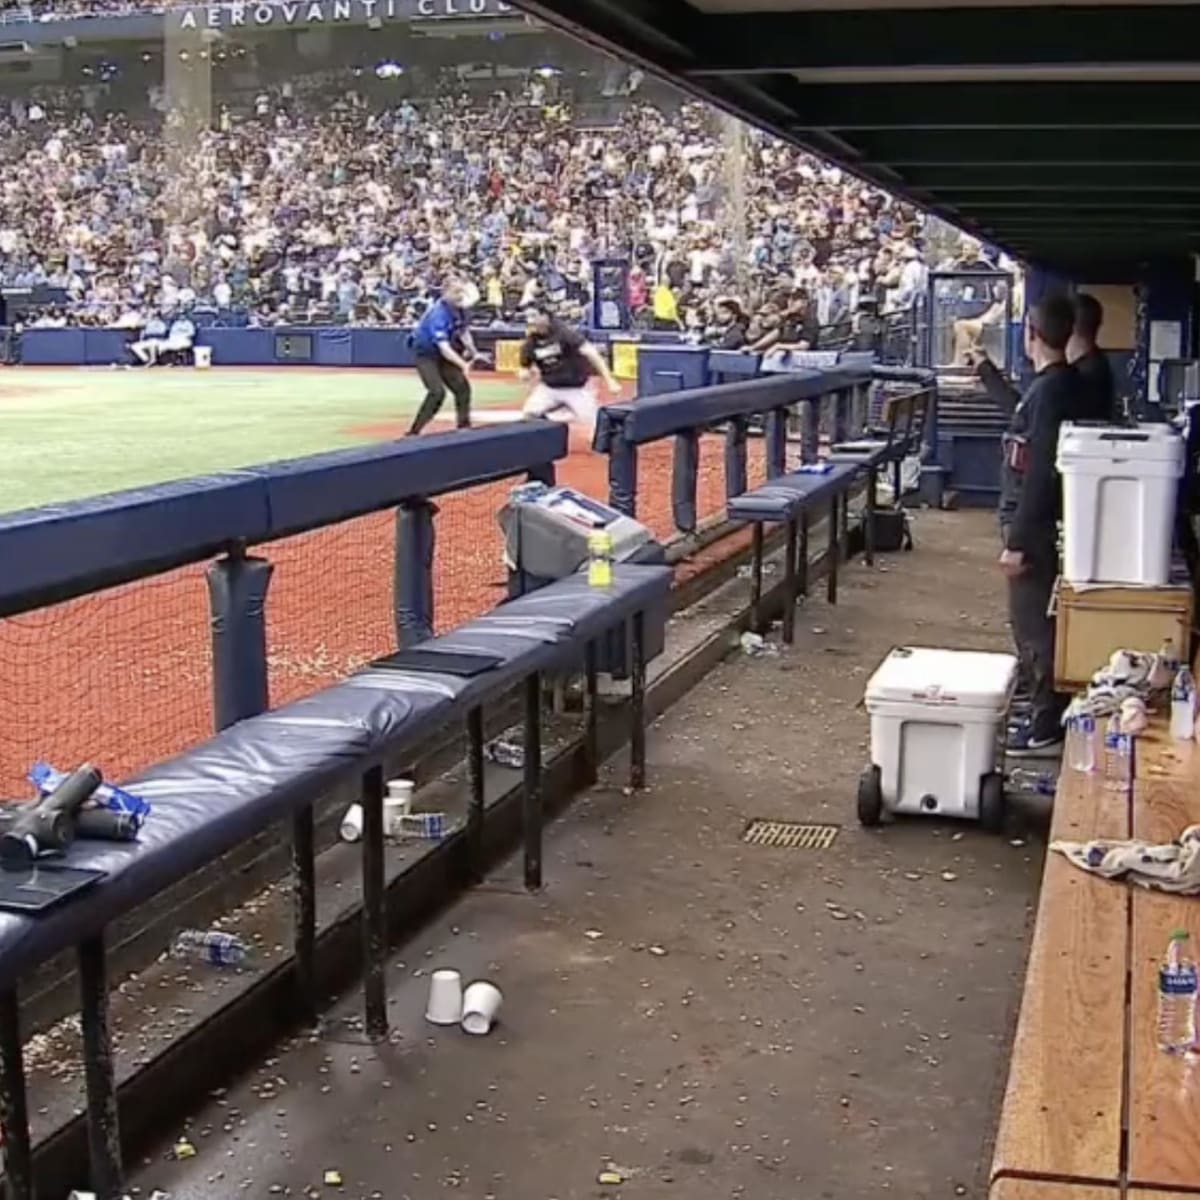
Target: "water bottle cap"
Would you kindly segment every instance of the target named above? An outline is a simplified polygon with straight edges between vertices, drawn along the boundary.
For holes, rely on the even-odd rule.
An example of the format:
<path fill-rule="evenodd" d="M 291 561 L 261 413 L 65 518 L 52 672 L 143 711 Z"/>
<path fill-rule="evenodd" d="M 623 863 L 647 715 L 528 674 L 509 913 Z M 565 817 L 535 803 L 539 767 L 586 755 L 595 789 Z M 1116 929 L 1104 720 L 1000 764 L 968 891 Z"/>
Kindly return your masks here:
<path fill-rule="evenodd" d="M 1190 933 L 1185 930 L 1176 930 L 1171 935 L 1171 941 L 1178 942 L 1186 941 L 1190 940 Z"/>

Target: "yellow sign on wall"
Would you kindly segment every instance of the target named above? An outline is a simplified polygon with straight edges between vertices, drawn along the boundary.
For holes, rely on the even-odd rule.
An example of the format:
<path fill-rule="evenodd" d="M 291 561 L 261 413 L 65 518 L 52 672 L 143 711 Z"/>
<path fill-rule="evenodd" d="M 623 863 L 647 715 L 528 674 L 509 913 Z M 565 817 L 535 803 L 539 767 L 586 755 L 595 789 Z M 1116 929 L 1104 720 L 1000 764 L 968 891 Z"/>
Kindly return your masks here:
<path fill-rule="evenodd" d="M 497 372 L 516 373 L 521 368 L 519 359 L 522 342 L 515 340 L 498 340 L 495 344 L 495 362 Z"/>
<path fill-rule="evenodd" d="M 638 346 L 635 342 L 617 341 L 611 343 L 613 373 L 619 379 L 636 381 L 638 377 Z"/>

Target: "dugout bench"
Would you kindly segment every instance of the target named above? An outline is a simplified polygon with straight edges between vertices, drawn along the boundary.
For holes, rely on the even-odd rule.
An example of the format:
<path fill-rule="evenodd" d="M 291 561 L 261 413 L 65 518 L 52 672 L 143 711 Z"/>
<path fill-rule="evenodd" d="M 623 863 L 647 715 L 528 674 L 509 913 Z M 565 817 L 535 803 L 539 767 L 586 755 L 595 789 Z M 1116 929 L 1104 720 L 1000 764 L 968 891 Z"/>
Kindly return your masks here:
<path fill-rule="evenodd" d="M 470 676 L 374 666 L 299 702 L 239 722 L 209 741 L 136 777 L 128 786 L 154 805 L 137 844 L 75 842 L 66 864 L 105 871 L 107 877 L 79 897 L 36 917 L 0 915 L 0 1090 L 9 1200 L 31 1200 L 34 1182 L 17 994 L 19 978 L 61 951 L 75 946 L 80 983 L 91 1185 L 101 1200 L 117 1200 L 124 1188 L 113 1057 L 109 1038 L 105 927 L 280 819 L 293 822 L 295 982 L 300 1009 L 314 1014 L 316 914 L 313 804 L 334 787 L 360 779 L 364 819 L 362 850 L 362 909 L 365 1027 L 370 1037 L 382 1039 L 388 1028 L 385 970 L 387 947 L 384 858 L 384 761 L 410 752 L 439 728 L 458 721 L 466 725 L 471 803 L 465 834 L 474 870 L 481 871 L 484 819 L 484 706 L 519 687 L 524 695 L 523 835 L 525 884 L 534 891 L 542 885 L 542 788 L 541 715 L 543 673 L 583 669 L 586 676 L 585 753 L 592 778 L 598 765 L 597 646 L 611 632 L 632 624 L 630 731 L 632 788 L 645 785 L 644 709 L 647 619 L 662 619 L 673 573 L 664 566 L 618 566 L 611 588 L 591 588 L 585 575 L 575 575 L 510 602 L 419 648 L 428 655 L 489 657 L 495 665 Z"/>
<path fill-rule="evenodd" d="M 730 518 L 752 525 L 751 603 L 753 628 L 760 631 L 766 623 L 763 608 L 763 571 L 766 525 L 784 525 L 784 567 L 782 637 L 785 644 L 794 642 L 796 602 L 808 593 L 809 536 L 812 511 L 828 503 L 827 599 L 832 605 L 837 603 L 838 567 L 848 545 L 848 514 L 850 494 L 865 476 L 864 554 L 868 565 L 874 562 L 874 532 L 878 471 L 891 467 L 894 471 L 894 494 L 898 501 L 902 493 L 901 470 L 904 459 L 920 451 L 930 392 L 922 390 L 886 400 L 883 425 L 853 442 L 833 442 L 823 473 L 800 471 L 771 478 L 764 484 L 729 499 L 727 509 Z M 805 448 L 815 446 L 815 432 L 806 432 Z"/>
<path fill-rule="evenodd" d="M 1059 855 L 1048 852 L 992 1168 L 990 1200 L 1172 1200 L 1200 1192 L 1200 1077 L 1194 1061 L 1161 1053 L 1156 1041 L 1157 969 L 1174 929 L 1200 930 L 1200 899 L 1159 893 L 1089 875 Z M 1138 837 L 1153 842 L 1173 841 L 1186 826 L 1200 822 L 1200 750 L 1169 741 L 1160 722 L 1137 745 L 1135 781 L 1129 794 L 1106 791 L 1100 778 L 1063 769 L 1055 800 L 1050 840 Z"/>

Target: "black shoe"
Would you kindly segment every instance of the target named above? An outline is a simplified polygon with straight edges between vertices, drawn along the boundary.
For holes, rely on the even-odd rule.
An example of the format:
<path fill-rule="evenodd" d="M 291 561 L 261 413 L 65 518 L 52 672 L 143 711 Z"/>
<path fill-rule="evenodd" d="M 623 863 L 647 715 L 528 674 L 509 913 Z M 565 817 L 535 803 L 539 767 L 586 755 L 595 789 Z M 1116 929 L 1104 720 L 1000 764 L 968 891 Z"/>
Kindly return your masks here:
<path fill-rule="evenodd" d="M 1031 724 L 1021 728 L 1010 729 L 1006 747 L 1007 754 L 1015 758 L 1054 757 L 1061 753 L 1064 742 L 1064 734 L 1061 726 L 1051 730 L 1038 730 Z"/>

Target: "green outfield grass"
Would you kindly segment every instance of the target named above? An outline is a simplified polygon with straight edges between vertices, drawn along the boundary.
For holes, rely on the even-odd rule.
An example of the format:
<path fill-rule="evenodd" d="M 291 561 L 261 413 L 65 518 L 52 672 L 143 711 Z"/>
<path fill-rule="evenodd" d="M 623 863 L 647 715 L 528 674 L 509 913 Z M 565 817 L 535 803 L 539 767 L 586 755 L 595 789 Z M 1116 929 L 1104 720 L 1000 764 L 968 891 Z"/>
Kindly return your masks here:
<path fill-rule="evenodd" d="M 272 370 L 226 368 L 204 372 L 188 369 L 135 370 L 14 368 L 0 371 L 0 512 L 76 498 L 228 468 L 295 457 L 396 435 L 418 406 L 424 391 L 413 371 L 284 368 Z M 514 380 L 484 377 L 475 380 L 476 407 L 518 407 L 527 389 Z M 453 400 L 448 397 L 442 415 L 453 417 Z"/>

